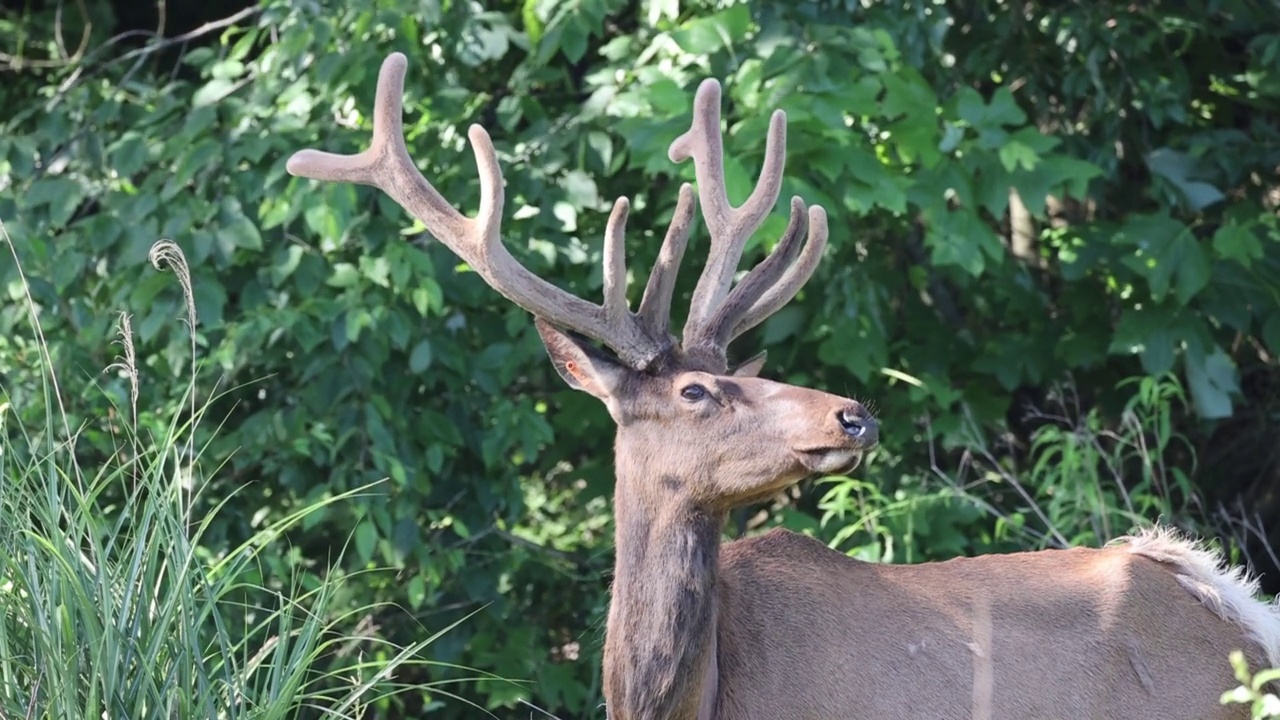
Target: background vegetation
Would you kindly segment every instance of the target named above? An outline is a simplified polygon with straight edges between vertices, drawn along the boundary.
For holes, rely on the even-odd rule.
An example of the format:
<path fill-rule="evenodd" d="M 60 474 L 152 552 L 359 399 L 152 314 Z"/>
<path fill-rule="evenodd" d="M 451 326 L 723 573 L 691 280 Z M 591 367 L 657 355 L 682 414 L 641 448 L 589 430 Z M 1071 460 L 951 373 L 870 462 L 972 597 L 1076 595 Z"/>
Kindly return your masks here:
<path fill-rule="evenodd" d="M 214 564 L 288 518 L 281 540 L 241 568 L 246 618 L 283 588 L 330 588 L 313 609 L 377 663 L 448 627 L 395 675 L 398 683 L 429 684 L 370 704 L 377 717 L 473 717 L 477 710 L 442 694 L 456 693 L 503 717 L 600 717 L 599 654 L 610 557 L 611 422 L 595 400 L 567 389 L 551 370 L 531 325 L 377 191 L 291 179 L 283 162 L 302 146 L 355 151 L 367 140 L 377 66 L 391 50 L 409 54 L 406 127 L 418 165 L 455 204 L 472 213 L 479 190 L 463 129 L 479 121 L 493 134 L 508 179 L 506 237 L 515 254 L 542 275 L 589 298 L 599 294 L 603 223 L 613 197 L 631 196 L 630 267 L 649 267 L 689 166 L 668 163 L 666 145 L 688 125 L 693 87 L 706 75 L 724 80 L 730 193 L 743 198 L 759 166 L 769 111 L 787 110 L 789 158 L 783 193 L 824 205 L 833 219 L 831 247 L 814 280 L 790 306 L 737 344 L 739 358 L 769 348 L 768 376 L 871 399 L 883 421 L 883 446 L 854 478 L 824 478 L 734 516 L 732 535 L 785 523 L 865 559 L 905 562 L 1064 544 L 1098 544 L 1157 516 L 1224 540 L 1279 590 L 1270 529 L 1280 528 L 1280 375 L 1280 12 L 1267 0 L 1126 3 L 587 0 L 308 2 L 269 0 L 249 5 L 28 0 L 0 13 L 0 213 L 27 275 L 0 259 L 0 377 L 12 446 L 19 428 L 44 428 L 50 453 L 73 433 L 78 467 L 129 467 L 148 453 L 120 440 L 124 426 L 158 439 L 199 415 L 184 460 L 202 488 L 181 510 L 202 521 L 195 554 Z M 172 238 L 190 263 L 191 334 L 183 286 L 147 262 L 159 237 Z M 131 513 L 128 482 L 103 482 L 93 497 L 107 520 Z M 131 312 L 137 373 L 115 367 L 118 313 Z M 748 249 L 749 260 L 767 252 L 784 223 L 783 204 Z M 48 368 L 60 376 L 66 423 L 49 424 Z M 47 363 L 31 330 L 28 291 L 47 340 Z M 686 299 L 701 258 L 695 249 L 679 282 Z M 6 681 L 8 709 L 37 695 Z M 344 661 L 318 648 L 315 666 Z M 255 635 L 228 629 L 227 643 Z"/>

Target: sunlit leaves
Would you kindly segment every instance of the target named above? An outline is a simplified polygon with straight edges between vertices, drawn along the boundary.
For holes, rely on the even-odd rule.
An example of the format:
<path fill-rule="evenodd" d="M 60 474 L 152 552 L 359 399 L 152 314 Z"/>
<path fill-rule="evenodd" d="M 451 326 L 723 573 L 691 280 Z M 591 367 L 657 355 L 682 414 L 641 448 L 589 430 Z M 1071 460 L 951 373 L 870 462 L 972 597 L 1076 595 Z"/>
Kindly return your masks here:
<path fill-rule="evenodd" d="M 1139 355 L 1144 371 L 1151 375 L 1172 371 L 1176 357 L 1175 352 L 1182 344 L 1182 339 L 1195 330 L 1188 326 L 1188 319 L 1184 316 L 1179 316 L 1169 304 L 1157 305 L 1145 305 L 1125 310 L 1117 322 L 1109 351 L 1122 354 L 1135 353 Z"/>
<path fill-rule="evenodd" d="M 742 42 L 751 26 L 750 8 L 744 4 L 736 4 L 722 11 L 689 20 L 671 34 L 672 39 L 688 54 L 706 56 L 733 47 Z"/>
<path fill-rule="evenodd" d="M 941 131 L 938 119 L 938 104 L 935 90 L 913 69 L 903 67 L 899 74 L 885 75 L 882 79 L 885 92 L 880 108 L 887 118 L 897 118 L 890 130 L 896 139 L 895 148 L 905 161 L 910 163 L 918 161 L 926 167 L 931 166 L 941 156 L 938 148 Z"/>
<path fill-rule="evenodd" d="M 1124 226 L 1119 239 L 1123 242 L 1137 247 L 1135 254 L 1125 259 L 1127 265 L 1146 277 L 1153 299 L 1160 302 L 1172 287 L 1180 304 L 1185 304 L 1208 283 L 1210 272 L 1209 258 L 1199 240 L 1181 223 L 1164 214 L 1136 216 Z"/>

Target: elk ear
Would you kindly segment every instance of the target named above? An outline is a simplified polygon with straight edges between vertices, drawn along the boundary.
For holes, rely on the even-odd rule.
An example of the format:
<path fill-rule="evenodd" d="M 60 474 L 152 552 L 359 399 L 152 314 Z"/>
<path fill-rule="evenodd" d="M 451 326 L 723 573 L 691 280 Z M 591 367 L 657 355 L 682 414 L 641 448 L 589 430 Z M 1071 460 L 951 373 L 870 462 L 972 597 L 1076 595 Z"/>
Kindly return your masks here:
<path fill-rule="evenodd" d="M 535 325 L 556 370 L 571 387 L 587 392 L 607 403 L 613 398 L 627 372 L 627 367 L 609 357 L 586 342 L 560 330 L 541 318 L 535 318 Z"/>
<path fill-rule="evenodd" d="M 740 364 L 731 371 L 731 375 L 735 377 L 757 377 L 764 365 L 768 351 L 761 351 L 761 352 L 745 361 Z"/>

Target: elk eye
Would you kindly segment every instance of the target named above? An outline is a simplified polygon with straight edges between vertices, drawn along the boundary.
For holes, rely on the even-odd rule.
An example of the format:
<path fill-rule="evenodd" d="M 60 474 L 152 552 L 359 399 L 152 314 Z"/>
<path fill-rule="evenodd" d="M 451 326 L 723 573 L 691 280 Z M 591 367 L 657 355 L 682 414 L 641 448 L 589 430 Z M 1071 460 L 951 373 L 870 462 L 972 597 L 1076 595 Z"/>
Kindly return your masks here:
<path fill-rule="evenodd" d="M 692 384 L 683 388 L 680 393 L 683 398 L 690 401 L 697 401 L 705 398 L 708 394 L 706 388 L 699 384 Z"/>

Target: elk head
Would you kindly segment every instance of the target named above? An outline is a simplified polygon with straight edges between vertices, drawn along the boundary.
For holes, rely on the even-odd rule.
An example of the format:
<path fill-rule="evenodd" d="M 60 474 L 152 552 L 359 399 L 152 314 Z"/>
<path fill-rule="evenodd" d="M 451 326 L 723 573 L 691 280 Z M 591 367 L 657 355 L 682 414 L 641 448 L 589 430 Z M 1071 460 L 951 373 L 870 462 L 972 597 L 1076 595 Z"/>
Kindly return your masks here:
<path fill-rule="evenodd" d="M 711 248 L 679 341 L 671 334 L 669 316 L 677 269 L 688 244 L 695 206 L 691 185 L 682 185 L 674 215 L 637 310 L 633 313 L 627 301 L 624 238 L 629 202 L 619 197 L 605 226 L 603 300 L 599 305 L 571 295 L 532 274 L 510 255 L 499 236 L 504 199 L 503 178 L 488 133 L 477 124 L 468 129 L 480 176 L 481 196 L 477 216 L 469 219 L 454 209 L 416 169 L 402 135 L 402 97 L 406 58 L 397 52 L 385 59 L 378 78 L 371 147 L 357 155 L 337 155 L 315 150 L 300 150 L 286 163 L 290 174 L 320 180 L 368 184 L 386 192 L 505 297 L 534 315 L 539 333 L 557 370 L 569 385 L 603 400 L 618 427 L 616 446 L 619 488 L 628 483 L 642 494 L 672 493 L 692 503 L 721 511 L 770 493 L 809 474 L 848 471 L 877 440 L 877 422 L 855 400 L 759 378 L 763 354 L 728 370 L 727 345 L 789 302 L 817 268 L 829 234 L 824 210 L 793 198 L 787 230 L 771 253 L 735 285 L 731 283 L 748 237 L 757 230 L 779 197 L 785 154 L 785 114 L 777 110 L 771 119 L 761 177 L 747 201 L 734 208 L 726 195 L 719 114 L 720 86 L 713 80 L 704 81 L 697 91 L 692 128 L 673 142 L 668 155 L 674 163 L 692 158 Z M 601 342 L 612 355 L 590 343 Z"/>

